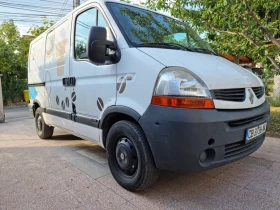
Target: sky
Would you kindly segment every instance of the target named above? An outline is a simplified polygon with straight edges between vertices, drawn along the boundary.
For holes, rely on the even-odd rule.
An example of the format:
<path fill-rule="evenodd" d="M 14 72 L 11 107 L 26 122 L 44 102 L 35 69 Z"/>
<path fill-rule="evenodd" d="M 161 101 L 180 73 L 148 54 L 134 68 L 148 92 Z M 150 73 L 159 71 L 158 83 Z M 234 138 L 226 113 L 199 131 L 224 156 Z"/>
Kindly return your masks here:
<path fill-rule="evenodd" d="M 20 31 L 21 35 L 27 34 L 27 30 L 28 31 L 32 25 L 41 25 L 42 20 L 40 16 L 47 16 L 48 20 L 52 20 L 56 22 L 70 12 L 73 8 L 73 0 L 0 0 L 0 25 L 4 20 L 14 19 L 15 23 Z M 130 0 L 134 3 L 139 3 L 139 0 Z M 80 0 L 81 4 L 87 0 Z"/>

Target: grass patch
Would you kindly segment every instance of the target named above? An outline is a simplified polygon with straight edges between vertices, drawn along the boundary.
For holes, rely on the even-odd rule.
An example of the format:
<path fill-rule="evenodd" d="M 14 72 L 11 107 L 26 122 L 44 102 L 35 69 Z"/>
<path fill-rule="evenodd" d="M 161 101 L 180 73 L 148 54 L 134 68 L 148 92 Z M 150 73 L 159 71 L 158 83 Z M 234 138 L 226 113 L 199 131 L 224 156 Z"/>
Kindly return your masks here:
<path fill-rule="evenodd" d="M 280 107 L 271 107 L 271 112 L 269 125 L 268 129 L 268 133 L 274 135 L 280 135 Z"/>
<path fill-rule="evenodd" d="M 280 107 L 280 98 L 279 98 L 275 100 L 272 99 L 274 98 L 268 97 L 266 98 L 268 102 L 271 107 Z"/>

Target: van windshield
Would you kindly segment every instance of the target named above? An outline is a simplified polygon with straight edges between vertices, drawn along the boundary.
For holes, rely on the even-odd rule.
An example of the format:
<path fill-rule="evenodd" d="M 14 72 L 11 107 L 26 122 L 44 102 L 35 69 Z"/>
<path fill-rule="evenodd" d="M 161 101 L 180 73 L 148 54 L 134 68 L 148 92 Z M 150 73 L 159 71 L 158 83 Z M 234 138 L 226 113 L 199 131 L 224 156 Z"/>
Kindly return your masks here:
<path fill-rule="evenodd" d="M 118 3 L 107 3 L 108 7 L 121 30 L 127 41 L 131 46 L 138 47 L 149 47 L 168 48 L 192 51 L 204 53 L 215 54 L 213 50 L 209 46 L 206 42 L 201 39 L 188 25 L 175 19 L 150 11 L 136 7 L 122 4 Z"/>

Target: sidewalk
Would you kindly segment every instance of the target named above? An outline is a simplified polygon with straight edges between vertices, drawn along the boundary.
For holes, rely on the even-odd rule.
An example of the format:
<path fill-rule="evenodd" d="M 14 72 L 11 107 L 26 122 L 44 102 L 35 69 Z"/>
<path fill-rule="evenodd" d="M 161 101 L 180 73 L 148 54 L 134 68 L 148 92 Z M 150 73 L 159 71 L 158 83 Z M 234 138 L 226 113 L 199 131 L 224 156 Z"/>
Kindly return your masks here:
<path fill-rule="evenodd" d="M 56 128 L 54 136 L 51 140 L 42 140 L 37 137 L 33 119 L 8 122 L 0 125 L 0 209 L 21 209 L 25 210 L 40 209 L 143 209 L 238 209 L 280 209 L 280 139 L 272 138 L 267 138 L 264 144 L 257 152 L 242 160 L 223 167 L 195 174 L 182 174 L 167 172 L 162 172 L 159 181 L 154 187 L 139 193 L 131 193 L 120 187 L 113 179 L 108 168 L 104 150 L 92 143 L 64 133 Z"/>

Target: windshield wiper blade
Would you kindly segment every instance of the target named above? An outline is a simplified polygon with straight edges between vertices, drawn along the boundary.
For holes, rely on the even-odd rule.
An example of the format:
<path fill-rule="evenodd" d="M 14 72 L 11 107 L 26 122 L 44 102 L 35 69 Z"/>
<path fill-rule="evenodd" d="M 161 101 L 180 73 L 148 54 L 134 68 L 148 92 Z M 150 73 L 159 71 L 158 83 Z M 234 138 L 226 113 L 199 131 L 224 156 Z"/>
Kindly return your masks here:
<path fill-rule="evenodd" d="M 214 51 L 208 49 L 202 48 L 193 48 L 192 47 L 193 51 L 197 52 L 201 52 L 210 54 L 218 56 Z"/>
<path fill-rule="evenodd" d="M 150 43 L 143 43 L 134 45 L 137 47 L 167 47 L 179 49 L 184 50 L 190 51 L 194 52 L 193 51 L 192 49 L 182 45 L 175 43 L 167 43 L 161 42 L 155 43 L 157 42 L 153 43 L 149 42 Z"/>

